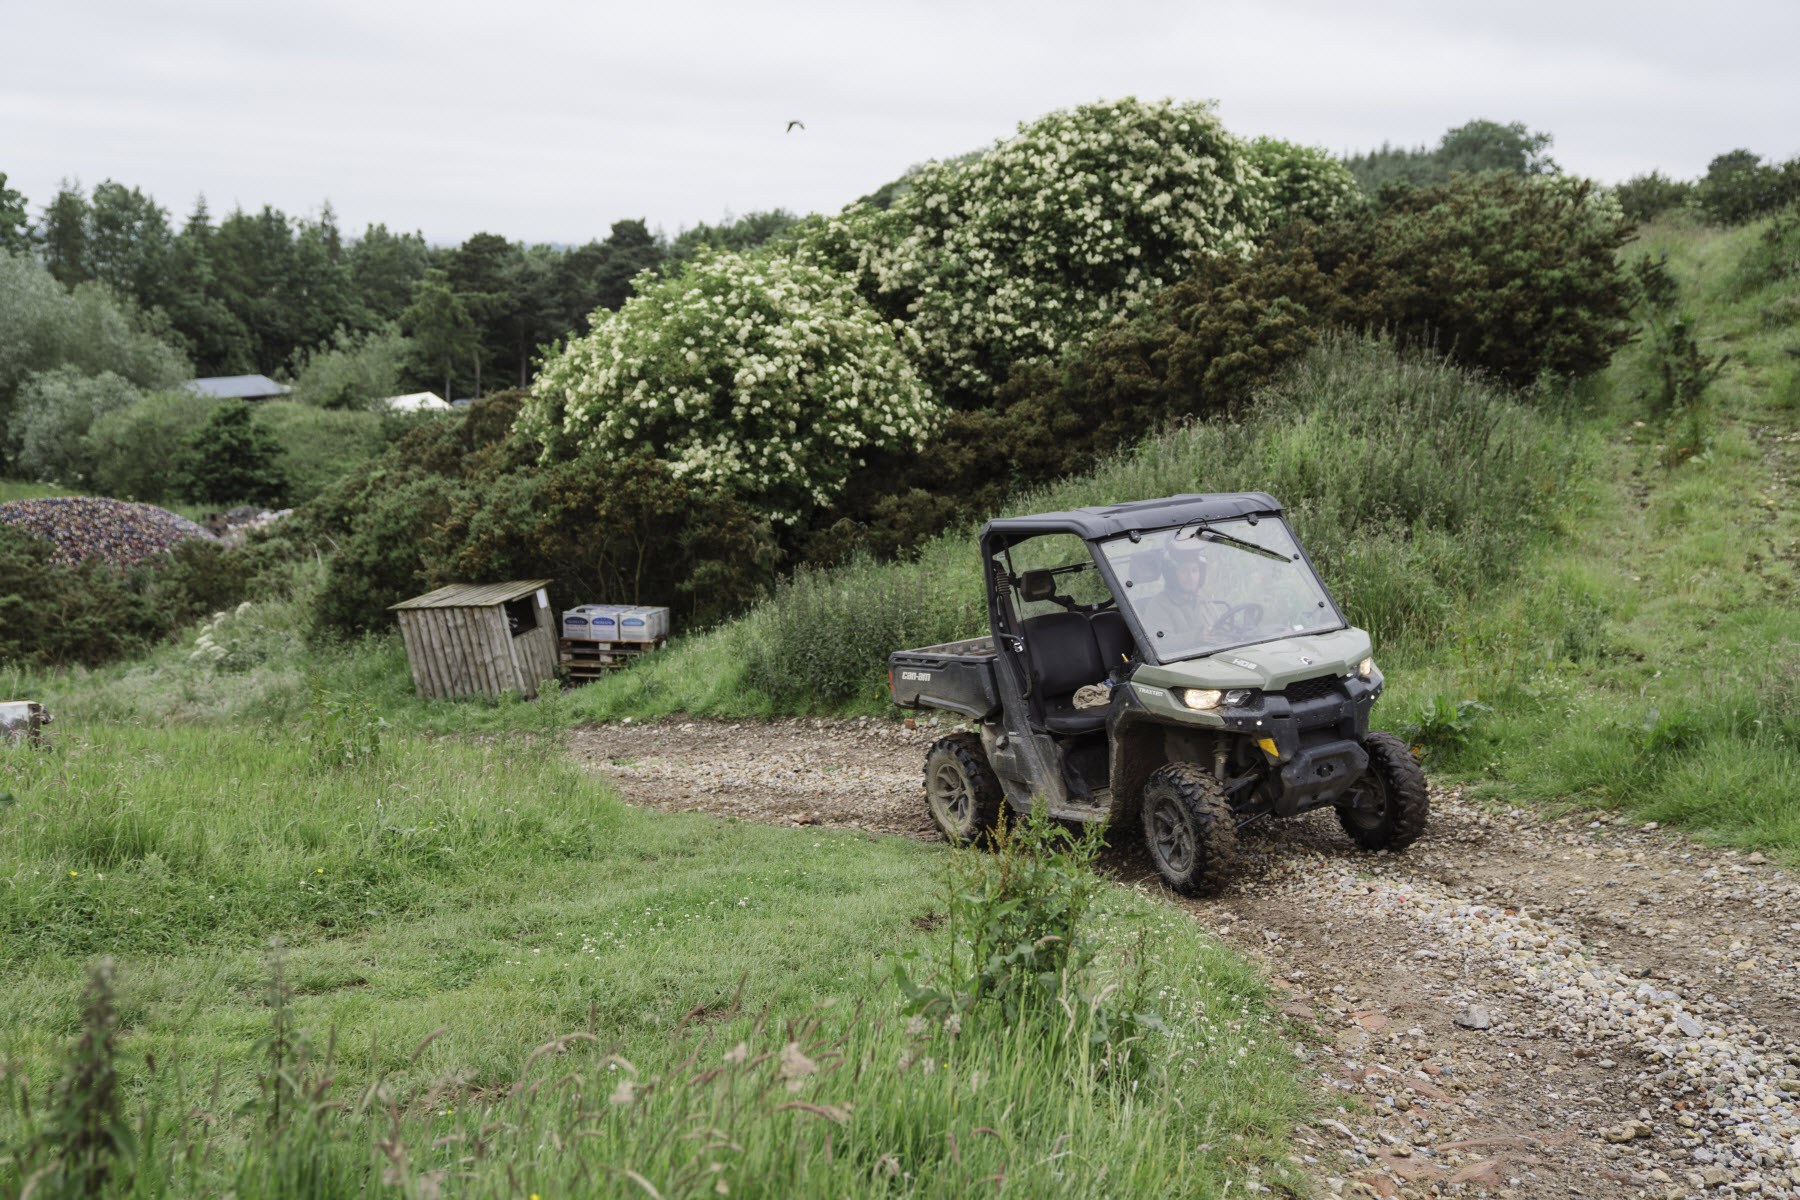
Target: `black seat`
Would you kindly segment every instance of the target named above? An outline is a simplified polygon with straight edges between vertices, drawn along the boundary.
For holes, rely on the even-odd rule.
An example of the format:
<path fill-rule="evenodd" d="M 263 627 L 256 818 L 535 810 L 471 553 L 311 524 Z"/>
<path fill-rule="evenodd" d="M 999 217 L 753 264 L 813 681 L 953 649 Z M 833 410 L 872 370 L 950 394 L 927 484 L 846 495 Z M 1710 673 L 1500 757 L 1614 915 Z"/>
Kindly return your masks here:
<path fill-rule="evenodd" d="M 1102 663 L 1109 673 L 1124 665 L 1136 649 L 1127 621 L 1117 609 L 1095 612 L 1089 620 Z"/>
<path fill-rule="evenodd" d="M 1050 733 L 1071 735 L 1096 731 L 1104 727 L 1107 708 L 1077 709 L 1072 705 L 1073 693 L 1084 685 L 1102 682 L 1108 673 L 1088 617 L 1080 613 L 1060 612 L 1027 618 L 1022 624 L 1030 662 L 1033 688 L 1041 703 L 1045 727 Z"/>

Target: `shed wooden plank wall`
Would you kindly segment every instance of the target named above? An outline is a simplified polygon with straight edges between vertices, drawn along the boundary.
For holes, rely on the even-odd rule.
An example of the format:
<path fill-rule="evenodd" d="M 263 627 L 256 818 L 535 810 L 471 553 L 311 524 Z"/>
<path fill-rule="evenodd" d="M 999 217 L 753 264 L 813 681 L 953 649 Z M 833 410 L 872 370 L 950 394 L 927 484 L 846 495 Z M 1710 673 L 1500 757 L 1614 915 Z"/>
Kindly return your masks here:
<path fill-rule="evenodd" d="M 557 633 L 550 624 L 551 610 L 540 608 L 538 612 L 538 626 L 512 640 L 514 650 L 518 657 L 522 689 L 527 696 L 535 696 L 538 683 L 554 677 L 558 666 Z"/>
<path fill-rule="evenodd" d="M 494 697 L 513 689 L 530 699 L 536 696 L 538 683 L 554 677 L 557 666 L 556 636 L 547 609 L 538 609 L 538 626 L 515 637 L 511 636 L 504 609 L 499 605 L 480 607 L 433 607 L 397 610 L 416 690 L 421 698 L 442 698 L 478 694 Z"/>

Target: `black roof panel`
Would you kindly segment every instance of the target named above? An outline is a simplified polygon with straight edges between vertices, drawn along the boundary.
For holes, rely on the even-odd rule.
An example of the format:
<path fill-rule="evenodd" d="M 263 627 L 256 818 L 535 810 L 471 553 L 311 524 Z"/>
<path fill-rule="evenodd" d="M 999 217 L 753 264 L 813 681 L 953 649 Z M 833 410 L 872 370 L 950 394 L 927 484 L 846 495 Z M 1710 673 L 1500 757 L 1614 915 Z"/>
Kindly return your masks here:
<path fill-rule="evenodd" d="M 993 533 L 1012 539 L 1046 533 L 1072 533 L 1085 539 L 1111 538 L 1135 530 L 1152 530 L 1202 521 L 1219 521 L 1251 515 L 1279 514 L 1283 507 L 1265 492 L 1213 494 L 1189 494 L 1122 504 L 991 520 L 980 531 L 984 539 Z"/>

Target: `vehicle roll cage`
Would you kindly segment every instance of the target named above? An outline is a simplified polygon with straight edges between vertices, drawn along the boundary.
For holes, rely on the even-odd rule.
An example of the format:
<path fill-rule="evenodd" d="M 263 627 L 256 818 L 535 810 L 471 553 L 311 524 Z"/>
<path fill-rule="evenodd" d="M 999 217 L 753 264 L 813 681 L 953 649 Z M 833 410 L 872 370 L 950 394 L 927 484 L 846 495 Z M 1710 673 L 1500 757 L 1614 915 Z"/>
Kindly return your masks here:
<path fill-rule="evenodd" d="M 1203 657 L 1255 643 L 1243 642 L 1214 648 L 1205 653 L 1166 659 L 1158 655 L 1133 605 L 1119 602 L 1125 591 L 1107 556 L 1099 551 L 1099 543 L 1123 536 L 1135 541 L 1145 534 L 1240 519 L 1271 519 L 1286 524 L 1282 506 L 1266 493 L 1190 494 L 1150 501 L 993 520 L 983 525 L 979 536 L 992 628 L 1004 632 L 1016 651 L 1023 648 L 1023 632 L 1009 594 L 1037 571 L 1015 572 L 1009 548 L 1028 539 L 1051 534 L 1070 534 L 1083 540 L 1090 552 L 1091 568 L 1099 571 L 1145 660 L 1157 665 Z M 1297 538 L 1293 539 L 1299 558 L 1317 581 L 1339 622 L 1346 627 L 1350 623 Z M 1091 569 L 1089 564 L 1039 569 L 1051 577 Z M 1061 603 L 1063 598 L 1052 595 L 1042 598 Z"/>

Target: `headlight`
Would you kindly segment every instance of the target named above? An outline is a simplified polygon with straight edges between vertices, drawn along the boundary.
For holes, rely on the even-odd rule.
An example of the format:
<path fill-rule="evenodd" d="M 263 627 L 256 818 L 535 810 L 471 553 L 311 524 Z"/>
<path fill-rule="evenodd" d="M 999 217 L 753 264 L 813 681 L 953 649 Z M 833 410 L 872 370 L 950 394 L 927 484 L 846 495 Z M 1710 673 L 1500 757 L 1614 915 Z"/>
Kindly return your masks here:
<path fill-rule="evenodd" d="M 1218 707 L 1224 695 L 1221 691 L 1213 689 L 1196 689 L 1191 688 L 1180 691 L 1183 701 L 1188 708 L 1196 710 L 1209 710 Z"/>
<path fill-rule="evenodd" d="M 1365 657 L 1358 666 L 1357 673 L 1361 678 L 1366 679 L 1370 678 L 1375 670 L 1375 664 L 1372 657 Z"/>

